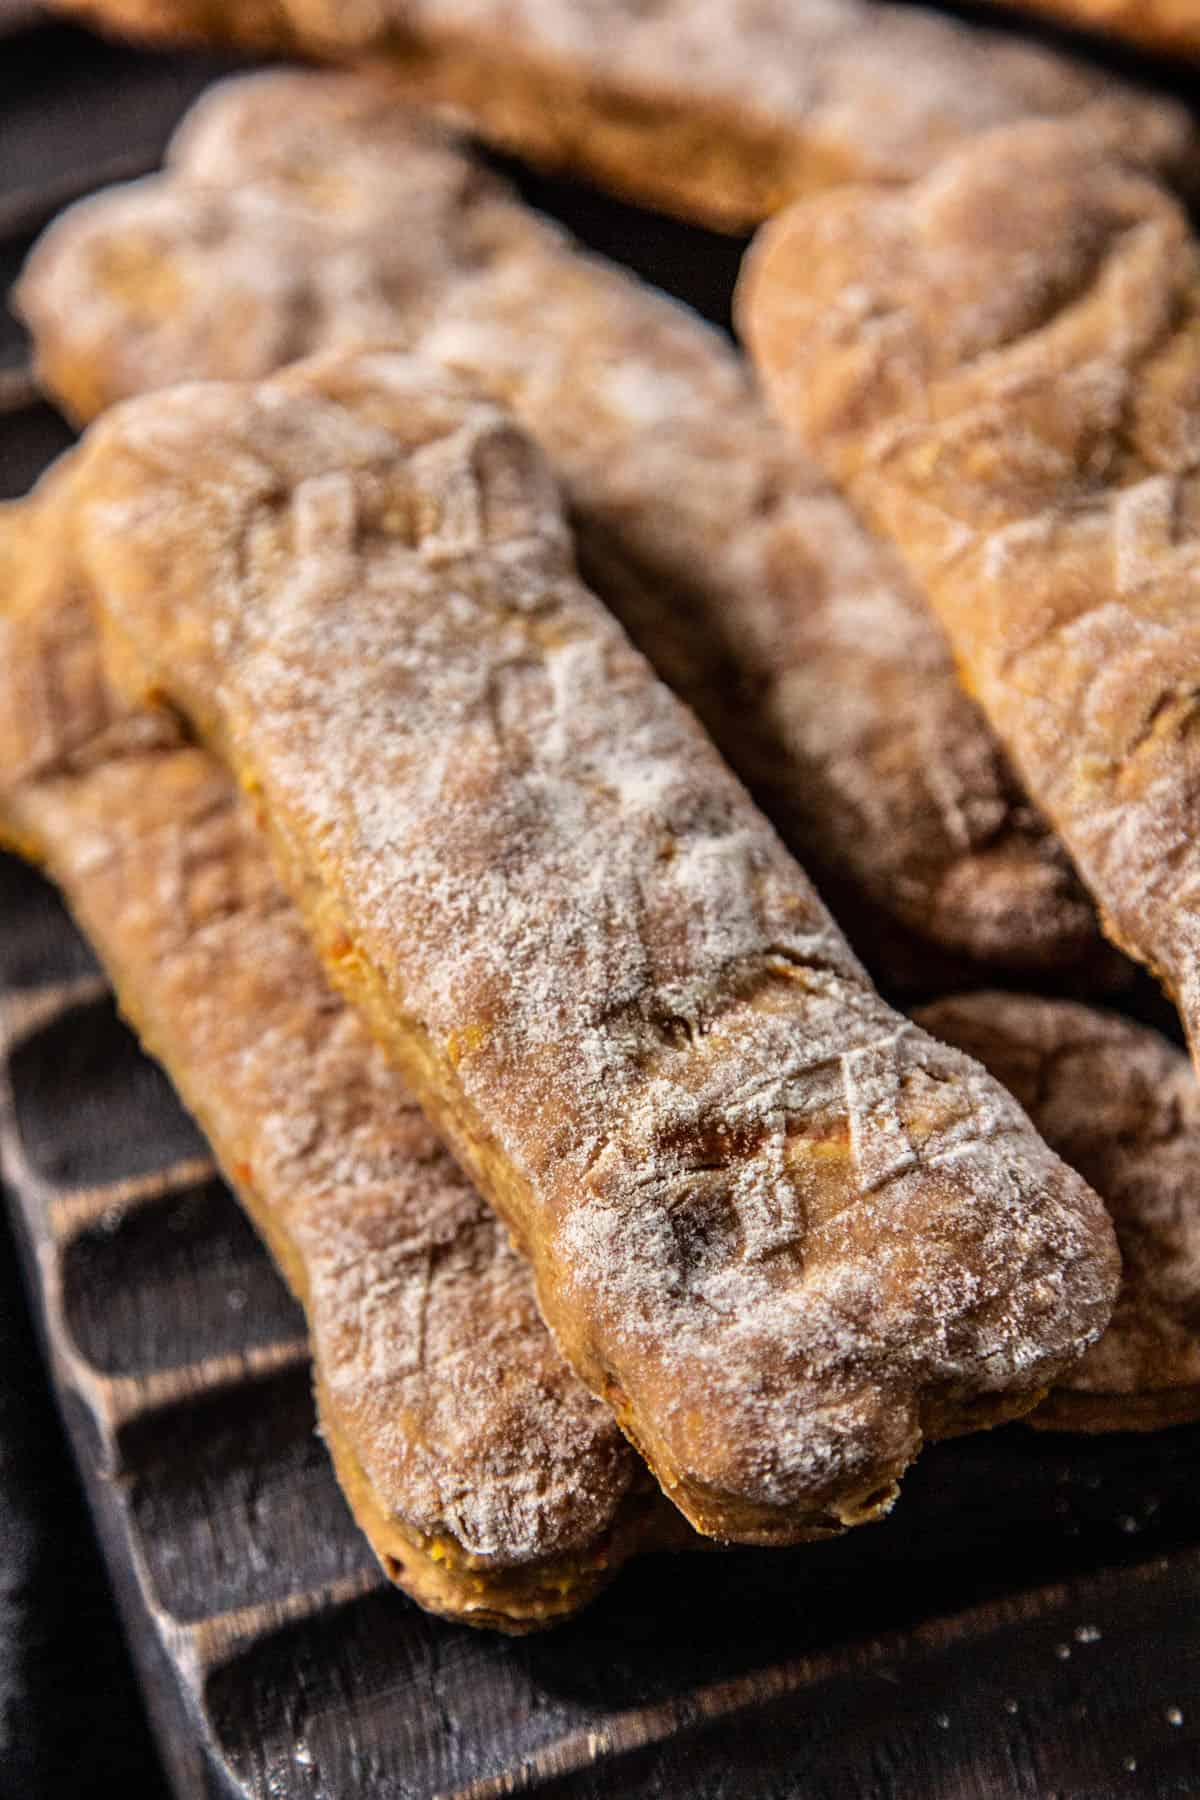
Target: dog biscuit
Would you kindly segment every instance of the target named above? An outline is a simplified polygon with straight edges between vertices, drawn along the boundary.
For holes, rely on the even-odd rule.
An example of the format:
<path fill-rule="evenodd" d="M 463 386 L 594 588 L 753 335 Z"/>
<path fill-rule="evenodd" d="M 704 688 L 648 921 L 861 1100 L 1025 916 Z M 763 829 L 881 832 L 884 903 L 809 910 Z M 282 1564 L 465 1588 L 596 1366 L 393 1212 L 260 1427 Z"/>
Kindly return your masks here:
<path fill-rule="evenodd" d="M 92 426 L 71 472 L 71 542 L 122 682 L 169 696 L 251 792 L 326 965 L 359 1003 L 451 1146 L 532 1260 L 540 1305 L 567 1359 L 617 1416 L 679 1509 L 705 1534 L 744 1541 L 787 1542 L 880 1515 L 921 1441 L 1025 1412 L 1106 1325 L 1119 1267 L 1101 1203 L 1045 1146 L 999 1083 L 892 1012 L 876 994 L 813 889 L 695 724 L 576 575 L 557 491 L 538 451 L 498 406 L 430 364 L 387 351 L 329 355 L 257 384 L 193 384 L 122 404 Z"/>
<path fill-rule="evenodd" d="M 1119 83 L 1081 61 L 918 8 L 858 0 L 596 0 L 206 0 L 59 0 L 66 9 L 147 39 L 210 42 L 374 66 L 396 98 L 443 106 L 491 141 L 543 163 L 580 171 L 632 197 L 729 230 L 747 227 L 798 195 L 852 180 L 909 181 L 935 165 L 941 155 L 983 130 L 1029 117 L 1072 117 L 1086 123 L 1101 144 L 1175 174 L 1195 169 L 1195 133 L 1183 109 Z"/>
<path fill-rule="evenodd" d="M 205 1129 L 217 1159 L 307 1312 L 321 1427 L 352 1508 L 388 1573 L 427 1609 L 512 1632 L 539 1628 L 576 1612 L 635 1549 L 686 1542 L 684 1521 L 661 1500 L 610 1416 L 563 1365 L 538 1315 L 528 1267 L 435 1136 L 402 1080 L 326 981 L 294 907 L 277 886 L 265 844 L 228 774 L 211 754 L 185 741 L 170 713 L 122 705 L 102 677 L 96 633 L 81 592 L 64 574 L 53 496 L 0 510 L 0 838 L 48 868 L 114 979 L 121 1005 Z"/>
<path fill-rule="evenodd" d="M 1100 979 L 1108 970 L 1094 913 L 1061 848 L 1024 797 L 979 710 L 961 691 L 942 632 L 896 556 L 871 538 L 816 466 L 768 416 L 740 358 L 696 317 L 620 270 L 586 255 L 471 161 L 454 140 L 353 77 L 290 72 L 232 80 L 209 92 L 181 128 L 165 176 L 111 191 L 70 210 L 34 251 L 18 289 L 44 384 L 81 421 L 126 396 L 189 378 L 258 378 L 305 354 L 359 341 L 389 341 L 422 352 L 481 382 L 539 439 L 568 493 L 583 571 L 663 677 L 692 707 L 806 866 L 868 965 L 891 987 L 945 988 L 960 978 L 955 962 Z"/>
<path fill-rule="evenodd" d="M 1195 1058 L 1200 1049 L 1200 616 L 1200 252 L 1185 213 L 1166 193 L 1123 163 L 1096 160 L 1065 126 L 1032 125 L 980 141 L 904 194 L 858 188 L 795 208 L 767 229 L 752 255 L 742 289 L 741 316 L 781 413 L 796 422 L 874 526 L 900 548 L 945 625 L 965 681 L 990 718 L 1032 797 L 1065 842 L 1114 942 L 1158 975 L 1179 1006 Z"/>

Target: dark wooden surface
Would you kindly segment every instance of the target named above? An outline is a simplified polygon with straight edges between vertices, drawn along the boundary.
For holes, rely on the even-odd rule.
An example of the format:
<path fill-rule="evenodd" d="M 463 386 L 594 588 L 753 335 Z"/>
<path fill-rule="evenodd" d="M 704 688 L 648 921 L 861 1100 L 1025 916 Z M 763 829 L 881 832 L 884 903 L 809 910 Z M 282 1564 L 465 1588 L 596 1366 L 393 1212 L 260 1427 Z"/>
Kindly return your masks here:
<path fill-rule="evenodd" d="M 1042 1437 L 1020 1428 L 937 1448 L 922 1458 L 887 1524 L 811 1550 L 644 1561 L 578 1622 L 545 1638 L 510 1642 L 432 1621 L 382 1583 L 336 1489 L 313 1423 L 300 1318 L 165 1084 L 122 1027 L 87 952 L 47 887 L 14 862 L 0 858 L 0 1162 L 51 1368 L 171 1779 L 179 1794 L 281 1800 L 401 1800 L 510 1794 L 784 1800 L 1093 1800 L 1200 1795 L 1200 1429 L 1095 1442 Z M 0 279 L 14 272 L 51 180 L 63 194 L 96 170 L 153 160 L 166 129 L 217 64 L 138 57 L 56 27 L 0 48 Z M 542 178 L 524 177 L 527 193 L 568 217 L 589 238 L 724 319 L 739 248 Z M 26 1623 L 98 1648 L 104 1680 L 64 1654 L 57 1704 L 64 1714 L 111 1692 L 109 1723 L 122 1735 L 120 1661 L 93 1568 L 80 1611 L 61 1582 Z M 69 435 L 47 408 L 0 417 L 0 493 L 20 493 Z M 60 1791 L 143 1793 L 133 1724 L 108 1786 L 87 1787 L 99 1764 L 77 1766 Z M 21 360 L 19 333 L 0 329 L 0 366 Z M 0 1365 L 0 1395 L 30 1365 Z M 51 1478 L 35 1465 L 24 1492 Z"/>
<path fill-rule="evenodd" d="M 15 1241 L 5 1211 L 0 1207 L 0 1792 L 1 1800 L 104 1800 L 124 1792 L 146 1800 L 165 1800 L 166 1793 L 84 1500 L 63 1436 L 18 1272 Z"/>

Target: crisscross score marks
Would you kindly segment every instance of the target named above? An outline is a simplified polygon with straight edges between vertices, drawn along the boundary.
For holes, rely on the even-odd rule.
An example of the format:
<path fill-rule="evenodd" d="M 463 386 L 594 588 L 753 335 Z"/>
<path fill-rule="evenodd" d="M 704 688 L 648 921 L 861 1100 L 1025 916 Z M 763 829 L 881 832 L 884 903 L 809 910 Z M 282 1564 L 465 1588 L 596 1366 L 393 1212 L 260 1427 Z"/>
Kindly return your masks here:
<path fill-rule="evenodd" d="M 787 1163 L 788 1138 L 786 1115 L 781 1108 L 772 1110 L 762 1121 L 763 1129 L 757 1145 L 757 1160 L 752 1175 L 745 1162 L 733 1166 L 732 1201 L 738 1217 L 744 1255 L 751 1260 L 764 1260 L 783 1251 L 802 1251 L 806 1220 Z"/>
<path fill-rule="evenodd" d="M 865 1193 L 873 1192 L 917 1165 L 917 1157 L 902 1118 L 901 1099 L 903 1046 L 911 1028 L 903 1026 L 896 1033 L 871 1045 L 842 1055 L 842 1068 L 852 1151 L 861 1189 Z"/>
<path fill-rule="evenodd" d="M 661 1131 L 655 1146 L 655 1167 L 651 1173 L 625 1185 L 625 1199 L 661 1204 L 675 1241 L 674 1265 L 679 1279 L 686 1281 L 715 1248 L 751 1263 L 764 1263 L 782 1252 L 801 1262 L 808 1219 L 793 1168 L 793 1151 L 783 1083 L 775 1080 L 714 1116 L 679 1122 L 675 1130 Z"/>
<path fill-rule="evenodd" d="M 405 1531 L 506 1570 L 579 1555 L 589 1585 L 559 1608 L 581 1603 L 596 1585 L 595 1545 L 619 1525 L 637 1465 L 611 1419 L 559 1359 L 538 1314 L 529 1272 L 360 1022 L 325 984 L 298 916 L 274 882 L 264 846 L 223 767 L 167 729 L 159 748 L 128 757 L 110 726 L 115 718 L 134 735 L 138 719 L 107 689 L 83 595 L 62 577 L 63 515 L 54 510 L 38 536 L 28 530 L 27 572 L 38 579 L 36 604 L 8 589 L 1 596 L 11 655 L 0 690 L 0 738 L 15 754 L 0 766 L 0 829 L 15 819 L 46 860 L 119 983 L 123 1005 L 166 1064 L 307 1310 L 324 1413 L 362 1473 L 385 1532 Z M 311 534 L 341 521 L 343 550 L 353 527 L 341 484 L 315 482 L 285 529 Z M 404 1564 L 418 1595 L 438 1607 L 461 1611 L 477 1591 L 425 1584 L 421 1553 Z M 32 678 L 49 683 L 61 742 L 45 741 L 42 718 L 21 705 Z M 47 754 L 36 764 L 23 751 L 21 731 L 35 735 Z M 638 1546 L 635 1532 L 613 1562 Z"/>
<path fill-rule="evenodd" d="M 1195 254 L 1185 215 L 1165 193 L 1121 163 L 1098 156 L 1086 133 L 1064 124 L 1030 124 L 994 133 L 953 157 L 911 190 L 849 189 L 795 209 L 762 234 L 744 285 L 742 314 L 779 402 L 844 478 L 867 483 L 878 472 L 881 504 L 891 483 L 922 491 L 945 523 L 986 535 L 1095 494 L 1109 494 L 1170 459 L 1152 439 L 1186 422 L 1189 357 L 1175 370 L 1173 407 L 1151 365 L 1160 357 L 1168 368 L 1187 340 L 1186 317 Z"/>
<path fill-rule="evenodd" d="M 1150 476 L 1119 492 L 1114 501 L 1112 527 L 1115 590 L 1122 598 L 1134 600 L 1175 557 L 1182 563 L 1178 572 L 1195 574 L 1200 565 L 1200 551 L 1194 541 L 1187 540 L 1182 513 L 1186 501 L 1179 478 L 1168 474 Z"/>
<path fill-rule="evenodd" d="M 969 683 L 1004 741 L 1033 797 L 1060 832 L 1115 941 L 1158 973 L 1180 1004 L 1194 1047 L 1200 1032 L 1200 732 L 1200 292 L 1200 252 L 1181 207 L 1125 165 L 1100 161 L 1066 124 L 1016 127 L 969 148 L 907 195 L 856 192 L 800 208 L 769 231 L 745 285 L 743 310 L 779 404 L 816 440 L 868 512 L 924 579 Z M 865 316 L 887 320 L 884 344 L 867 370 L 850 325 Z"/>
<path fill-rule="evenodd" d="M 0 665 L 6 677 L 0 699 L 0 778 L 10 785 L 51 777 L 124 755 L 135 756 L 178 738 L 169 715 L 135 717 L 113 697 L 98 668 L 92 629 L 83 605 L 67 608 L 51 604 L 47 591 L 52 586 L 41 541 L 45 508 L 14 502 L 0 507 Z"/>
<path fill-rule="evenodd" d="M 43 639 L 39 654 L 25 663 L 18 709 L 22 743 L 18 749 L 6 729 L 2 748 L 5 763 L 15 777 L 45 776 L 61 770 L 78 750 L 111 723 L 112 717 L 98 673 L 84 687 L 70 676 L 78 641 L 59 631 Z M 0 617 L 0 664 L 5 670 L 22 668 L 17 647 L 19 633 L 32 628 L 27 620 L 6 616 Z M 71 728 L 77 736 L 73 744 L 65 736 Z"/>
<path fill-rule="evenodd" d="M 341 1208 L 331 1207 L 323 1231 L 311 1238 L 314 1342 L 320 1345 L 322 1376 L 354 1434 L 377 1494 L 386 1496 L 402 1477 L 406 1491 L 429 1494 L 417 1521 L 428 1531 L 449 1529 L 471 1555 L 489 1557 L 497 1567 L 512 1565 L 554 1543 L 560 1552 L 594 1546 L 616 1501 L 632 1479 L 633 1460 L 614 1429 L 597 1429 L 596 1405 L 553 1353 L 530 1356 L 531 1345 L 549 1345 L 532 1294 L 527 1266 L 512 1248 L 499 1221 L 477 1210 L 450 1232 L 436 1228 L 391 1242 L 373 1222 L 370 1195 L 347 1195 Z M 425 1197 L 434 1189 L 438 1170 L 429 1169 Z"/>
<path fill-rule="evenodd" d="M 268 464 L 270 491 L 237 527 L 245 545 L 243 579 L 252 586 L 286 576 L 290 607 L 298 618 L 318 614 L 362 579 L 364 555 L 371 539 L 378 540 L 392 558 L 410 549 L 425 570 L 447 569 L 470 587 L 470 558 L 501 542 L 514 580 L 531 576 L 521 565 L 530 555 L 542 564 L 546 578 L 567 573 L 566 539 L 549 475 L 527 441 L 502 416 L 485 406 L 467 421 L 456 420 L 415 448 L 407 462 L 381 455 L 354 469 L 332 468 L 293 481 L 286 454 Z M 253 617 L 234 607 L 228 615 L 229 644 Z M 514 609 L 514 622 L 523 622 L 527 612 L 535 636 L 538 612 L 551 610 L 551 596 L 542 607 Z M 371 409 L 365 399 L 357 414 L 370 422 Z"/>
<path fill-rule="evenodd" d="M 903 1075 L 909 1129 L 957 1145 L 953 1162 L 888 1183 L 893 1253 L 884 1285 L 865 1246 L 876 1224 L 849 1151 L 843 1052 L 895 1036 L 901 1023 L 874 992 L 814 892 L 692 721 L 571 572 L 566 531 L 541 457 L 475 392 L 396 354 L 352 352 L 301 367 L 257 388 L 198 386 L 129 404 L 95 426 L 76 468 L 77 540 L 93 600 L 257 788 L 288 879 L 327 946 L 338 929 L 352 952 L 342 973 L 464 1161 L 535 1258 L 540 1302 L 593 1391 L 620 1394 L 621 1416 L 691 1518 L 714 1533 L 772 1540 L 859 1519 L 913 1453 L 926 1389 L 984 1390 L 991 1409 L 1018 1407 L 1103 1321 L 1113 1257 L 1099 1206 L 979 1071 L 909 1031 L 914 1064 Z M 870 1179 L 884 1179 L 895 1126 L 870 1131 L 871 1080 L 892 1105 L 892 1075 L 867 1063 L 859 1071 L 858 1146 Z M 908 1405 L 842 1404 L 855 1370 L 880 1363 L 908 1390 Z M 846 1213 L 813 1284 L 806 1283 L 807 1225 L 835 1205 Z M 1025 1298 L 1021 1280 L 1032 1259 L 1055 1276 Z M 379 528 L 396 497 L 407 510 L 399 536 Z M 297 540 L 321 560 L 326 570 L 295 572 Z M 978 1272 L 966 1284 L 948 1275 L 964 1259 Z"/>
<path fill-rule="evenodd" d="M 307 350 L 378 338 L 419 350 L 509 403 L 546 449 L 567 486 L 586 574 L 667 681 L 693 707 L 788 838 L 816 865 L 820 885 L 898 917 L 922 939 L 1006 963 L 1055 966 L 1096 951 L 1096 920 L 1064 857 L 1021 796 L 994 739 L 956 682 L 944 638 L 903 571 L 767 414 L 740 358 L 700 321 L 619 270 L 584 255 L 435 129 L 359 79 L 288 72 L 231 81 L 204 98 L 179 132 L 164 177 L 85 202 L 38 247 L 21 286 L 46 378 L 69 407 L 94 411 L 100 403 L 76 385 L 80 369 L 111 399 L 187 377 L 263 374 Z M 186 283 L 187 300 L 168 313 L 105 287 L 108 253 L 133 237 Z M 497 721 L 524 705 L 517 683 L 495 693 Z M 231 310 L 250 324 L 213 334 Z"/>
<path fill-rule="evenodd" d="M 245 857 L 228 782 L 205 754 L 187 746 L 177 719 L 165 710 L 147 711 L 123 703 L 103 677 L 92 623 L 81 591 L 73 593 L 59 556 L 63 527 L 62 484 L 0 515 L 0 534 L 20 552 L 12 582 L 0 597 L 0 632 L 5 680 L 0 686 L 0 784 L 6 821 L 28 851 L 37 855 L 39 838 L 70 829 L 74 836 L 73 860 L 145 936 L 147 956 L 167 961 L 180 945 L 199 941 L 208 927 L 231 916 L 283 904 L 261 856 Z M 107 822 L 128 806 L 142 836 L 155 839 L 155 893 L 149 905 L 136 858 L 115 841 Z M 96 827 L 77 798 L 84 781 L 95 798 Z M 26 795 L 35 797 L 26 817 Z"/>
<path fill-rule="evenodd" d="M 798 1069 L 730 1107 L 720 1130 L 712 1134 L 714 1148 L 743 1134 L 740 1160 L 729 1155 L 713 1165 L 716 1181 L 707 1180 L 704 1171 L 689 1167 L 673 1179 L 672 1187 L 691 1214 L 710 1212 L 714 1198 L 732 1211 L 729 1226 L 744 1258 L 755 1261 L 792 1251 L 802 1265 L 809 1215 L 800 1195 L 810 1195 L 813 1223 L 826 1224 L 844 1208 L 855 1206 L 899 1176 L 918 1168 L 919 1156 L 910 1139 L 903 1115 L 903 1048 L 911 1028 L 905 1025 L 895 1032 L 829 1060 L 840 1069 L 845 1108 L 814 1109 L 807 1094 L 798 1119 L 793 1106 L 804 1083 Z M 819 1197 L 812 1193 L 814 1161 L 827 1191 Z M 819 1067 L 811 1064 L 803 1073 L 812 1081 Z M 708 1207 L 697 1195 L 708 1187 Z"/>

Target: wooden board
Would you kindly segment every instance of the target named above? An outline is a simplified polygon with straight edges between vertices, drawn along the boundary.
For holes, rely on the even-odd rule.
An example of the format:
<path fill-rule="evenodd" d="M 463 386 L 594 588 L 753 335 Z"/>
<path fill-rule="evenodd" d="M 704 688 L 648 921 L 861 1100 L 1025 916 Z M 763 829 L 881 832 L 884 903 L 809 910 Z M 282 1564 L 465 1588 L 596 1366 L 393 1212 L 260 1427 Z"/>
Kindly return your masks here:
<path fill-rule="evenodd" d="M 139 1800 L 169 1800 L 165 1780 L 158 1772 L 142 1698 L 113 1607 L 112 1594 L 61 1423 L 22 1285 L 11 1222 L 0 1204 L 0 1794 L 7 1800 L 103 1800 L 122 1793 L 135 1793 Z"/>
<path fill-rule="evenodd" d="M 301 1319 L 158 1071 L 137 1052 L 86 950 L 48 887 L 14 862 L 0 858 L 0 1157 L 49 1356 L 171 1777 L 181 1796 L 254 1796 L 256 1800 L 477 1800 L 508 1794 L 708 1800 L 998 1800 L 1093 1800 L 1200 1795 L 1200 1429 L 1095 1442 L 1048 1438 L 1017 1428 L 940 1447 L 922 1458 L 891 1521 L 825 1547 L 635 1564 L 581 1620 L 544 1638 L 513 1642 L 432 1621 L 383 1583 L 341 1500 L 314 1428 Z M 148 157 L 212 65 L 183 59 L 157 63 L 55 29 L 0 65 L 0 179 L 36 213 L 39 168 L 65 188 L 114 157 Z M 589 236 L 723 316 L 737 249 L 552 183 L 530 183 Z M 0 419 L 0 488 L 19 493 L 68 434 L 45 408 Z M 101 68 L 113 105 L 89 109 Z"/>

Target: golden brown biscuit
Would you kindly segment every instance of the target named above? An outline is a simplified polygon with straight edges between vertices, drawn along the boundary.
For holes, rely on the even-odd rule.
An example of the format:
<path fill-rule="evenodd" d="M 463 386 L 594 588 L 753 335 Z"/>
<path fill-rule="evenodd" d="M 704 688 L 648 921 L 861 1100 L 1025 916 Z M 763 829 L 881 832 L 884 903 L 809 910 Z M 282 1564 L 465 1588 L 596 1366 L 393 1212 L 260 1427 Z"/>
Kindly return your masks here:
<path fill-rule="evenodd" d="M 668 682 L 689 702 L 813 874 L 862 955 L 892 984 L 948 985 L 955 974 L 933 966 L 942 953 L 1024 971 L 1100 971 L 1099 927 L 1064 853 L 1023 797 L 976 706 L 962 694 L 941 632 L 894 556 L 878 547 L 814 465 L 767 416 L 739 357 L 697 318 L 617 269 L 587 256 L 474 163 L 453 140 L 351 76 L 283 73 L 225 82 L 199 103 L 176 139 L 167 176 L 111 191 L 73 209 L 45 236 L 28 263 L 16 297 L 34 333 L 40 378 L 79 420 L 128 395 L 188 378 L 261 376 L 306 353 L 364 339 L 403 342 L 481 381 L 537 436 L 568 488 L 585 574 Z"/>
<path fill-rule="evenodd" d="M 703 735 L 576 576 L 557 493 L 539 453 L 498 407 L 432 365 L 387 351 L 317 358 L 260 384 L 195 384 L 122 404 L 93 425 L 73 467 L 73 531 L 82 575 L 130 680 L 170 694 L 256 795 L 282 869 L 322 952 L 533 1262 L 541 1309 L 573 1366 L 612 1406 L 672 1498 L 706 1534 L 781 1543 L 881 1515 L 921 1440 L 1023 1413 L 1106 1324 L 1119 1270 L 1110 1225 L 1093 1193 L 1044 1147 L 1013 1100 L 975 1064 L 931 1041 L 880 1001 L 809 884 Z"/>
<path fill-rule="evenodd" d="M 1200 50 L 1200 11 L 1195 0 L 1022 0 L 1023 8 L 1044 12 L 1071 25 L 1092 31 L 1105 32 L 1153 50 L 1182 55 L 1196 55 Z M 1011 5 L 1014 0 L 999 0 L 1000 5 Z"/>
<path fill-rule="evenodd" d="M 215 1154 L 308 1314 L 321 1424 L 343 1487 L 386 1572 L 426 1607 L 464 1622 L 515 1632 L 540 1628 L 576 1612 L 635 1550 L 685 1542 L 688 1528 L 658 1496 L 608 1413 L 563 1365 L 538 1315 L 528 1270 L 354 1014 L 327 985 L 294 908 L 276 885 L 265 846 L 223 766 L 183 740 L 170 714 L 124 707 L 102 679 L 95 631 L 79 592 L 64 579 L 54 503 L 48 496 L 41 516 L 10 506 L 0 516 L 0 837 L 48 866 L 113 977 L 124 1009 L 206 1129 Z"/>
<path fill-rule="evenodd" d="M 1180 1007 L 1195 1057 L 1200 1054 L 1200 535 L 1200 252 L 1184 212 L 1153 183 L 1117 162 L 1097 162 L 1066 126 L 1030 125 L 980 141 L 904 194 L 856 189 L 793 209 L 767 230 L 750 259 L 741 315 L 777 402 L 879 530 L 897 542 L 943 621 L 967 681 L 1094 895 L 1111 938 L 1157 974 Z"/>
<path fill-rule="evenodd" d="M 536 160 L 583 171 L 626 195 L 732 230 L 768 216 L 796 195 L 853 180 L 907 181 L 931 168 L 942 154 L 981 131 L 1026 117 L 1069 116 L 1086 120 L 1101 142 L 1158 169 L 1195 169 L 1195 134 L 1183 109 L 1139 93 L 1063 55 L 927 11 L 865 0 L 603 0 L 164 0 L 59 0 L 102 26 L 153 39 L 205 41 L 374 65 L 397 97 L 446 106 L 488 139 Z"/>
<path fill-rule="evenodd" d="M 1122 1283 L 1111 1325 L 1075 1368 L 1069 1370 L 1027 1422 L 1043 1428 L 1095 1431 L 1144 1430 L 1200 1419 L 1200 1091 L 1188 1059 L 1154 1031 L 1096 1008 L 1005 993 L 974 993 L 925 1006 L 914 1016 L 925 1029 L 977 1058 L 1016 1096 L 1052 1148 L 1078 1170 L 1103 1199 L 1113 1218 L 1123 1259 Z"/>

